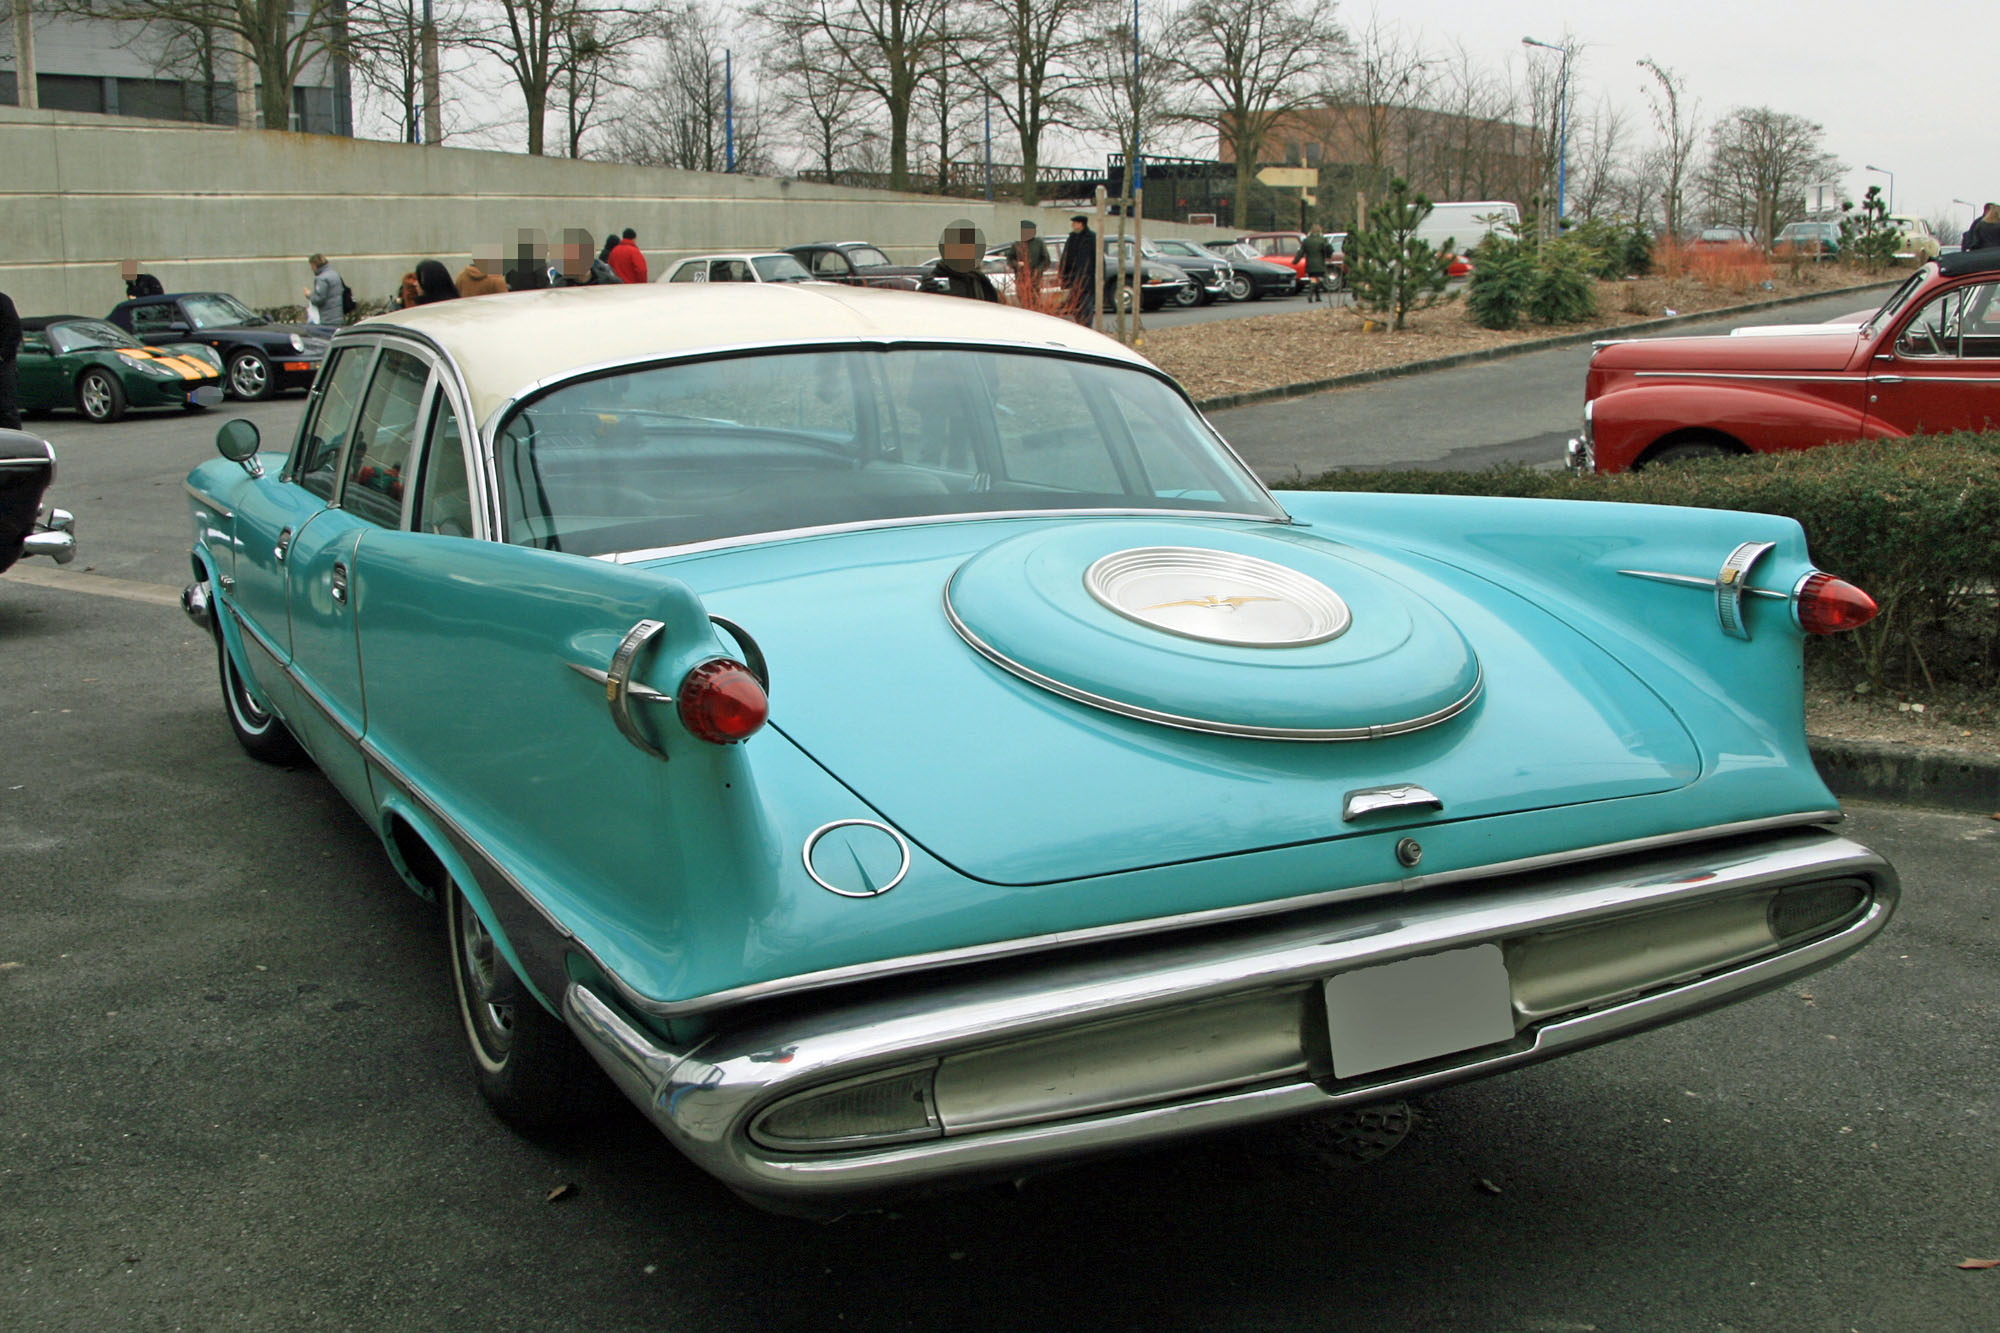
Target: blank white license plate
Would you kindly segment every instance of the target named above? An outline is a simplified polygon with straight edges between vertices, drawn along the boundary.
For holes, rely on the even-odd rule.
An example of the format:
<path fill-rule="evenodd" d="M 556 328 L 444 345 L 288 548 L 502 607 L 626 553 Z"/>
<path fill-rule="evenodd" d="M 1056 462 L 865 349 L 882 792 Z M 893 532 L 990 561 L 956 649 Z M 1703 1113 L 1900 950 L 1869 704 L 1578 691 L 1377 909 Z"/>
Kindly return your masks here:
<path fill-rule="evenodd" d="M 223 401 L 223 391 L 220 386 L 206 385 L 191 389 L 188 396 L 191 403 L 203 406 L 215 406 Z"/>
<path fill-rule="evenodd" d="M 1323 982 L 1335 1077 L 1348 1078 L 1512 1039 L 1515 1035 L 1509 982 L 1500 946 L 1489 944 L 1414 958 L 1337 975 Z"/>

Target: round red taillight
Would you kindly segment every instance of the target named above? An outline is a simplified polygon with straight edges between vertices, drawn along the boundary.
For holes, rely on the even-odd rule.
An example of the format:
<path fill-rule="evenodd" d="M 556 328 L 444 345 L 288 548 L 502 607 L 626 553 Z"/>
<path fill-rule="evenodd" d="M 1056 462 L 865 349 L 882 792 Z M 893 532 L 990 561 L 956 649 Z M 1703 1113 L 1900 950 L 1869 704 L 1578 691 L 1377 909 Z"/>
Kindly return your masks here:
<path fill-rule="evenodd" d="M 1823 572 L 1814 572 L 1802 582 L 1796 595 L 1796 611 L 1799 625 L 1809 633 L 1823 635 L 1854 629 L 1867 623 L 1877 615 L 1878 607 L 1872 598 L 1858 587 Z"/>
<path fill-rule="evenodd" d="M 760 682 L 744 664 L 730 659 L 712 659 L 693 668 L 682 681 L 675 700 L 681 722 L 691 734 L 713 744 L 727 744 L 747 739 L 767 721 L 769 711 L 768 698 Z"/>

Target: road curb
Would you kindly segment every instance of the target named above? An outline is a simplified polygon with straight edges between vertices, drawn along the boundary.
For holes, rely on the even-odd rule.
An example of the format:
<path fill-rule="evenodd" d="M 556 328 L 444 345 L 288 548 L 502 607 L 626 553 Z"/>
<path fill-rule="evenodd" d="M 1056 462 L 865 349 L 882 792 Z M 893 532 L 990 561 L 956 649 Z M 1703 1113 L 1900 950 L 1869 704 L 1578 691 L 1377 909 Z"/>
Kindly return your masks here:
<path fill-rule="evenodd" d="M 1863 292 L 1895 285 L 1892 281 L 1828 290 L 1606 328 L 1557 335 L 1448 356 L 1314 380 L 1196 400 L 1196 407 L 1206 413 L 1349 387 L 1600 340 L 1683 326 L 1819 300 L 1852 292 Z"/>
<path fill-rule="evenodd" d="M 2000 761 L 1964 752 L 1926 749 L 1888 743 L 1809 737 L 1810 751 L 1822 778 L 1839 798 L 1896 803 L 1971 813 L 2000 813 Z"/>

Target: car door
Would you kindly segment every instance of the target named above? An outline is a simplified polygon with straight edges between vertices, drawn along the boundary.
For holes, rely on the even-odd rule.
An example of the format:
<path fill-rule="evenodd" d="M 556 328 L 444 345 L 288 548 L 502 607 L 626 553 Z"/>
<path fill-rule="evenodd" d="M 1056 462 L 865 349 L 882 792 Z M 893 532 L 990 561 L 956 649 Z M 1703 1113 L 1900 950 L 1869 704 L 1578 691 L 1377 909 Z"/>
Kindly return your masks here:
<path fill-rule="evenodd" d="M 355 564 L 357 547 L 376 534 L 400 529 L 433 367 L 426 353 L 415 347 L 388 343 L 380 348 L 340 455 L 332 504 L 297 530 L 287 560 L 293 683 L 303 705 L 292 728 L 326 774 L 358 808 L 369 808 L 369 788 L 360 743 L 366 722 L 361 673 Z"/>
<path fill-rule="evenodd" d="M 18 396 L 21 408 L 38 410 L 69 405 L 63 377 L 52 349 L 50 337 L 45 331 L 24 332 L 16 363 Z"/>
<path fill-rule="evenodd" d="M 1986 430 L 2000 423 L 2000 299 L 2000 279 L 1962 284 L 1936 293 L 1903 320 L 1870 363 L 1867 435 L 1902 436 L 1963 430 Z"/>
<path fill-rule="evenodd" d="M 230 568 L 221 571 L 234 582 L 225 604 L 233 611 L 232 624 L 224 627 L 257 694 L 290 723 L 298 711 L 289 673 L 292 656 L 289 562 L 297 535 L 333 502 L 339 454 L 348 436 L 376 354 L 375 346 L 355 341 L 336 348 L 309 401 L 305 421 L 283 473 L 242 487 L 231 499 L 233 544 Z"/>
<path fill-rule="evenodd" d="M 130 330 L 143 342 L 150 345 L 188 340 L 189 325 L 175 302 L 159 301 L 130 306 L 127 312 Z M 181 325 L 177 331 L 174 327 L 175 323 Z"/>
<path fill-rule="evenodd" d="M 811 254 L 811 269 L 816 280 L 855 284 L 860 281 L 845 254 L 836 249 L 822 249 Z"/>

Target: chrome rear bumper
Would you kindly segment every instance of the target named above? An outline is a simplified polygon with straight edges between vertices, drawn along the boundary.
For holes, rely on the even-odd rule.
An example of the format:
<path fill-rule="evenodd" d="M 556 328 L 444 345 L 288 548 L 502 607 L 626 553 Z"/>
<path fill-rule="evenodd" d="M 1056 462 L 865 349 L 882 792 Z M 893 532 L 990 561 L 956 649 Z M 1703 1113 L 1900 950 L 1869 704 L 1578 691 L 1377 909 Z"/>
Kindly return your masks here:
<path fill-rule="evenodd" d="M 968 979 L 916 980 L 861 999 L 752 1013 L 684 1052 L 667 1048 L 598 985 L 574 982 L 563 997 L 565 1020 L 624 1091 L 696 1163 L 745 1194 L 801 1203 L 916 1188 L 952 1179 L 997 1176 L 1206 1131 L 1393 1098 L 1531 1063 L 1748 998 L 1845 957 L 1880 932 L 1899 896 L 1895 872 L 1873 852 L 1821 829 L 1368 902 L 1294 921 L 1123 950 L 1082 951 Z M 1366 968 L 1492 945 L 1504 956 L 1514 1038 L 1346 1078 L 1329 1053 L 1326 979 Z M 921 1089 L 915 1127 L 875 1141 L 844 1139 L 805 1152 L 773 1145 L 773 1111 L 809 1103 L 800 1093 L 907 1084 Z M 1831 896 L 1849 906 L 1792 936 L 1795 907 Z"/>
<path fill-rule="evenodd" d="M 59 564 L 68 564 L 75 558 L 76 544 L 73 515 L 68 511 L 56 508 L 46 510 L 46 516 L 24 540 L 21 552 L 22 556 L 48 556 Z"/>

